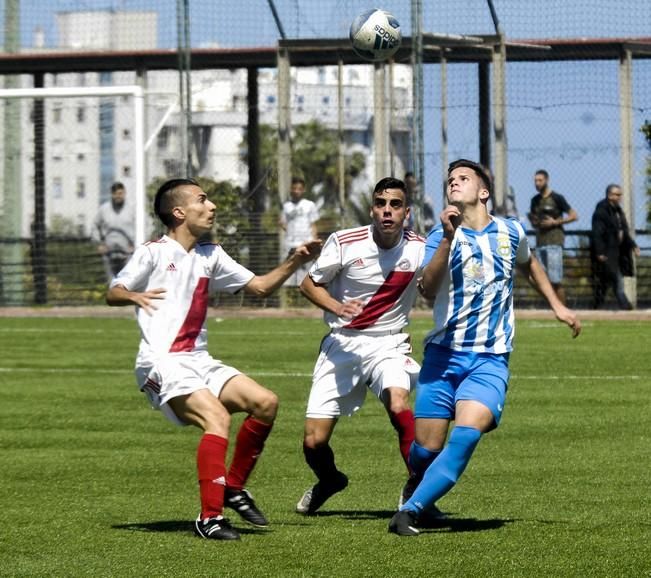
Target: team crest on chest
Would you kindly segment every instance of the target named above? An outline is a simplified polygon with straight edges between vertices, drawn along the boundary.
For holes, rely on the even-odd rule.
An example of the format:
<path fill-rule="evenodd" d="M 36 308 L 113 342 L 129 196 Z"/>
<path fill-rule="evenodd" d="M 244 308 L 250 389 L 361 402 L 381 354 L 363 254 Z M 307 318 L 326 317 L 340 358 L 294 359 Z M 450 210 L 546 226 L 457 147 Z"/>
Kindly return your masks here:
<path fill-rule="evenodd" d="M 463 274 L 465 281 L 466 290 L 471 293 L 477 293 L 483 288 L 485 281 L 485 270 L 480 260 L 474 257 L 465 262 L 463 269 Z"/>
<path fill-rule="evenodd" d="M 411 264 L 409 260 L 410 259 L 405 258 L 398 262 L 396 269 L 403 271 L 407 271 L 411 269 Z"/>
<path fill-rule="evenodd" d="M 511 245 L 509 235 L 505 233 L 498 233 L 497 238 L 497 252 L 501 257 L 505 258 L 509 256 L 511 252 Z"/>

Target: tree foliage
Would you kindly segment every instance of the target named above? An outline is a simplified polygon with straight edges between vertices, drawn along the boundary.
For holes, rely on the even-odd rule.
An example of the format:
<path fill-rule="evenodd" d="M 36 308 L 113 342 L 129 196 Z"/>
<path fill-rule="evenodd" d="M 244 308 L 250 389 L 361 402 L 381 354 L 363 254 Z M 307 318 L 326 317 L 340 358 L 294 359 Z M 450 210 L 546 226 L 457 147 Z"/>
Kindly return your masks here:
<path fill-rule="evenodd" d="M 316 200 L 315 197 L 322 199 L 324 208 L 331 211 L 339 208 L 338 140 L 336 133 L 314 119 L 307 123 L 294 126 L 291 142 L 292 154 L 292 175 L 304 178 L 309 196 Z M 272 204 L 279 205 L 277 170 L 278 141 L 276 128 L 270 125 L 260 125 L 260 166 L 266 177 L 267 190 L 271 193 Z M 363 153 L 356 151 L 345 154 L 345 190 L 348 196 L 352 180 L 362 172 L 366 165 L 366 159 Z M 248 152 L 245 147 L 246 136 L 242 145 L 244 161 L 248 162 Z"/>

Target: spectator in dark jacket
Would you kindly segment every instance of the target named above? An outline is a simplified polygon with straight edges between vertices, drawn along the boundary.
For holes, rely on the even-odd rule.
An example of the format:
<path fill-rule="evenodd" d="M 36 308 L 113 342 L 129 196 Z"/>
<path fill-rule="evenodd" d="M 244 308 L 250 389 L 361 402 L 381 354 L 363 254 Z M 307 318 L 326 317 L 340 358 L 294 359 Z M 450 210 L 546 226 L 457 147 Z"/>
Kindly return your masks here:
<path fill-rule="evenodd" d="M 593 274 L 594 308 L 597 309 L 603 306 L 607 289 L 612 288 L 620 308 L 628 310 L 633 308 L 625 294 L 623 276 L 634 276 L 633 254 L 640 256 L 639 248 L 631 236 L 625 215 L 620 205 L 622 190 L 620 186 L 615 184 L 610 184 L 606 189 L 606 198 L 597 204 L 592 217 L 592 262 Z"/>

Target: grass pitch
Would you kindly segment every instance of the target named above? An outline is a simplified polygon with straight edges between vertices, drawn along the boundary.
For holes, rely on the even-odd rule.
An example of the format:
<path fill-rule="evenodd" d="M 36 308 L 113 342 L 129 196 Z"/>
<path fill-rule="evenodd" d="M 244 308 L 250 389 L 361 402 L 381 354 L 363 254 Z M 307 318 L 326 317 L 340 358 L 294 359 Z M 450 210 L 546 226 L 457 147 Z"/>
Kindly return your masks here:
<path fill-rule="evenodd" d="M 209 321 L 211 352 L 277 392 L 282 402 L 277 422 L 249 486 L 273 525 L 267 530 L 256 530 L 231 517 L 244 536 L 239 544 L 200 540 L 191 533 L 191 523 L 199 509 L 194 465 L 198 430 L 173 427 L 150 408 L 137 391 L 131 370 L 139 337 L 135 322 L 129 319 L 2 319 L 0 326 L 0 442 L 2 449 L 0 574 L 4 576 L 596 576 L 651 576 L 651 511 L 649 495 L 649 456 L 651 452 L 651 322 L 589 322 L 580 338 L 572 342 L 567 329 L 554 322 L 519 321 L 507 405 L 500 429 L 484 437 L 459 485 L 438 504 L 453 515 L 448 524 L 410 539 L 386 533 L 405 475 L 393 431 L 380 404 L 370 396 L 359 415 L 339 422 L 332 444 L 340 467 L 351 479 L 347 490 L 328 501 L 322 514 L 308 519 L 293 513 L 294 505 L 313 479 L 301 452 L 303 411 L 324 324 L 314 319 L 254 319 Z M 418 319 L 411 325 L 416 359 L 422 356 L 421 340 L 430 322 Z"/>

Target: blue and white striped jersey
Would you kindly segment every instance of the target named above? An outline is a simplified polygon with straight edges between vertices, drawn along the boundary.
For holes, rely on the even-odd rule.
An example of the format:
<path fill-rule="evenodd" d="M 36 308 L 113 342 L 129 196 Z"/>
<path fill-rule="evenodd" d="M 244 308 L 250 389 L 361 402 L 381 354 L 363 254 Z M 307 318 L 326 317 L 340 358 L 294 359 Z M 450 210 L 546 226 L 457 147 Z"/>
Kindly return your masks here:
<path fill-rule="evenodd" d="M 448 265 L 447 284 L 445 278 L 435 300 L 433 312 L 435 327 L 425 339 L 425 343 L 434 343 L 459 351 L 502 353 L 511 352 L 514 329 L 513 286 L 516 264 L 529 262 L 530 254 L 529 245 L 522 225 L 516 219 L 492 217 L 491 223 L 481 231 L 458 227 L 452 242 Z M 430 261 L 439 246 L 443 233 L 442 224 L 432 230 L 427 239 L 424 266 Z"/>

